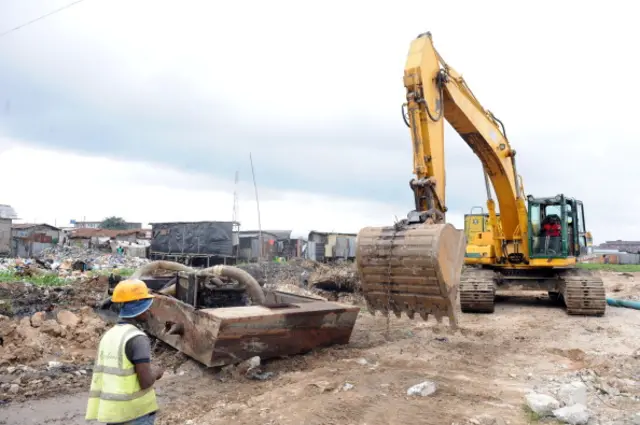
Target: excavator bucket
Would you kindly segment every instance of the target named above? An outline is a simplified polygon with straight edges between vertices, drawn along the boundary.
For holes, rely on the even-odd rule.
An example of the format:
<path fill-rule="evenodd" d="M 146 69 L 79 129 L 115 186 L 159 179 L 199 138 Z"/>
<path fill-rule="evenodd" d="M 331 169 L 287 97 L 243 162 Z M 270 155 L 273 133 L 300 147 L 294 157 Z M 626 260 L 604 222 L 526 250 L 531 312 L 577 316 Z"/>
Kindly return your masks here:
<path fill-rule="evenodd" d="M 450 224 L 411 224 L 400 227 L 367 227 L 360 230 L 357 239 L 356 261 L 362 288 L 369 312 L 374 315 L 376 310 L 388 315 L 391 310 L 399 318 L 403 311 L 412 320 L 416 312 L 426 321 L 429 314 L 433 314 L 438 322 L 442 322 L 442 317 L 447 316 L 451 327 L 457 327 L 456 306 L 465 250 L 465 241 L 464 232 L 455 228 Z"/>

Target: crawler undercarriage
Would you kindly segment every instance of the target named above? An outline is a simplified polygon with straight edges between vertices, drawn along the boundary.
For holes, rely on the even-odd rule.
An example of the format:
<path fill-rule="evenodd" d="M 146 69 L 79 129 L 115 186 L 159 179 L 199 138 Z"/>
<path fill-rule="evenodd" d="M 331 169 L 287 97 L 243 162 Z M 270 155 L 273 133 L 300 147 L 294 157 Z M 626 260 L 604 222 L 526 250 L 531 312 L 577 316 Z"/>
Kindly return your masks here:
<path fill-rule="evenodd" d="M 606 304 L 605 290 L 602 279 L 588 270 L 572 269 L 527 270 L 509 269 L 493 269 L 474 267 L 465 267 L 461 276 L 460 291 L 460 303 L 462 312 L 469 313 L 493 313 L 495 308 L 495 296 L 502 290 L 541 291 L 547 291 L 550 297 L 564 302 L 568 314 L 573 315 L 602 316 L 605 312 Z"/>

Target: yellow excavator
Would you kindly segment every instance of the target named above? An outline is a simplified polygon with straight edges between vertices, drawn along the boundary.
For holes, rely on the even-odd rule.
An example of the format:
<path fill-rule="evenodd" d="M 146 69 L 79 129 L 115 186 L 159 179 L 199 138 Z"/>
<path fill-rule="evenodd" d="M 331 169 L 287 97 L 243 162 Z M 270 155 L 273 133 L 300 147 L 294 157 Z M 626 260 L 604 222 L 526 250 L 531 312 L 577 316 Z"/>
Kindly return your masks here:
<path fill-rule="evenodd" d="M 576 260 L 586 248 L 590 235 L 586 230 L 582 202 L 562 194 L 542 198 L 525 195 L 523 180 L 516 168 L 516 151 L 510 146 L 503 123 L 480 104 L 460 74 L 445 62 L 434 47 L 431 34 L 427 32 L 412 40 L 404 72 L 406 102 L 402 106 L 402 114 L 412 140 L 414 178 L 409 182 L 415 198 L 415 209 L 404 219 L 388 227 L 365 227 L 358 232 L 356 262 L 363 292 L 370 312 L 393 313 L 400 318 L 402 312 L 412 319 L 416 312 L 426 321 L 430 313 L 439 321 L 446 316 L 453 326 L 457 325 L 456 307 L 459 299 L 461 311 L 467 313 L 494 313 L 496 289 L 547 291 L 550 297 L 564 302 L 568 314 L 598 316 L 604 314 L 606 305 L 605 291 L 601 278 L 587 270 L 576 268 Z M 472 239 L 467 241 L 463 232 L 446 222 L 444 140 L 444 119 L 452 126 L 479 159 L 484 169 L 489 221 L 488 231 L 475 233 Z M 497 213 L 492 188 L 499 208 Z"/>

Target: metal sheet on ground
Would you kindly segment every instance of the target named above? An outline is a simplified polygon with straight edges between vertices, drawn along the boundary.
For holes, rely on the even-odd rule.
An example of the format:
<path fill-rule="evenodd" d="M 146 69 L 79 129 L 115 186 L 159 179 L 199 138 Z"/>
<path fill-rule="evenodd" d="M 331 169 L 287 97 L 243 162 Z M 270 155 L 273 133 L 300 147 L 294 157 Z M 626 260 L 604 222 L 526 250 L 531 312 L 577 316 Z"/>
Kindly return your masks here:
<path fill-rule="evenodd" d="M 283 293 L 279 295 L 270 294 L 267 298 L 277 301 L 271 305 L 206 309 L 196 309 L 174 298 L 157 295 L 150 310 L 152 318 L 148 323 L 148 332 L 203 364 L 210 367 L 236 363 L 254 356 L 259 356 L 264 359 L 307 352 L 315 348 L 348 343 L 359 311 L 357 306 L 319 300 Z M 166 331 L 176 324 L 180 325 L 181 334 L 170 334 Z"/>

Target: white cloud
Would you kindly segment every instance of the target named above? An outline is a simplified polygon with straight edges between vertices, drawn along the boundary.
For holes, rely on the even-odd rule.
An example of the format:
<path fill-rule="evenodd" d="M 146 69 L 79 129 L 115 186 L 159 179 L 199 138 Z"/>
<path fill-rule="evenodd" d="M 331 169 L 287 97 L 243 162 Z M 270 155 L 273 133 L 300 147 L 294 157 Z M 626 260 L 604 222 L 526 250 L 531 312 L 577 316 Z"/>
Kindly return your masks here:
<path fill-rule="evenodd" d="M 503 1 L 460 1 L 454 10 L 444 2 L 405 1 L 382 3 L 330 0 L 315 4 L 281 0 L 231 2 L 147 0 L 88 1 L 0 39 L 0 97 L 6 115 L 0 114 L 0 133 L 29 143 L 80 150 L 138 160 L 135 166 L 118 160 L 61 159 L 41 182 L 67 175 L 67 167 L 86 170 L 80 184 L 94 188 L 119 187 L 122 213 L 142 220 L 173 216 L 166 206 L 135 210 L 129 191 L 160 198 L 174 193 L 199 206 L 180 219 L 193 220 L 197 214 L 231 216 L 229 163 L 257 153 L 259 182 L 269 180 L 273 190 L 261 189 L 265 218 L 272 209 L 274 225 L 285 218 L 282 208 L 302 227 L 359 226 L 372 220 L 381 225 L 411 209 L 408 183 L 411 167 L 409 135 L 400 120 L 399 107 L 404 98 L 401 76 L 410 40 L 429 29 L 441 54 L 464 76 L 481 102 L 505 123 L 528 192 L 545 197 L 561 192 L 585 201 L 586 220 L 596 239 L 640 239 L 637 215 L 640 199 L 633 196 L 638 173 L 635 158 L 639 156 L 633 102 L 640 94 L 640 70 L 635 48 L 635 6 L 629 1 L 611 0 L 607 4 L 543 1 L 532 4 Z M 479 162 L 454 132 L 447 132 L 447 204 L 457 217 L 485 201 Z M 109 215 L 109 206 L 97 195 L 80 204 L 76 190 L 70 189 L 46 213 L 61 219 Z M 66 4 L 67 0 L 37 0 L 3 4 L 0 31 Z M 301 186 L 334 194 L 351 186 L 363 201 L 291 191 Z M 17 211 L 40 212 L 31 196 L 10 187 Z M 242 222 L 254 218 L 250 187 L 242 189 Z M 151 162 L 181 164 L 183 170 L 170 172 Z M 200 191 L 216 193 L 216 203 L 198 199 Z M 20 187 L 35 172 L 20 168 Z M 389 201 L 395 187 L 405 201 Z M 119 170 L 120 176 L 104 177 L 108 167 Z M 33 165 L 31 152 L 19 162 Z M 316 226 L 313 211 L 324 210 Z M 36 136 L 28 132 L 35 127 L 43 130 Z M 194 176 L 190 170 L 211 171 Z M 329 185 L 320 180 L 334 178 Z"/>
<path fill-rule="evenodd" d="M 1 201 L 13 205 L 22 221 L 43 222 L 65 226 L 73 219 L 100 220 L 109 215 L 121 216 L 130 221 L 146 223 L 164 221 L 232 220 L 234 181 L 216 180 L 206 176 L 186 173 L 137 161 L 123 161 L 29 148 L 5 140 L 0 155 L 0 180 L 15 183 L 4 186 Z M 290 229 L 297 235 L 307 235 L 310 230 L 356 232 L 363 226 L 391 225 L 395 216 L 403 219 L 409 207 L 355 199 L 349 199 L 296 192 L 283 192 L 258 186 L 262 229 Z M 245 231 L 258 229 L 257 211 L 253 188 L 251 182 L 242 182 L 238 185 L 239 201 L 239 218 Z M 461 224 L 460 215 L 452 214 L 451 219 Z"/>

